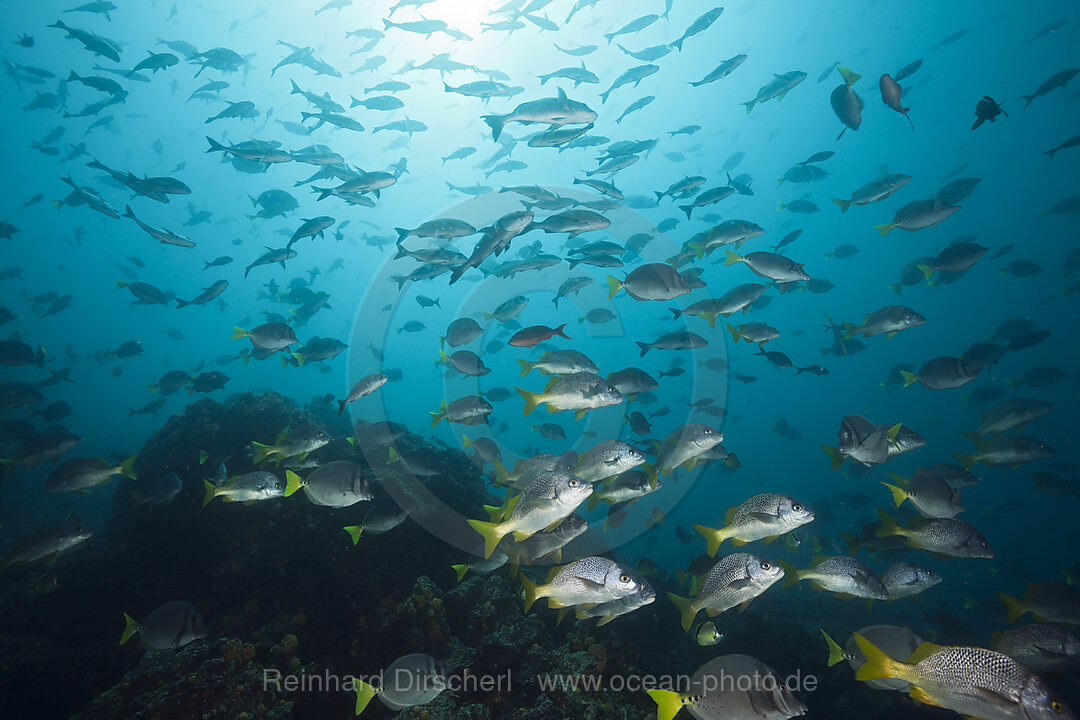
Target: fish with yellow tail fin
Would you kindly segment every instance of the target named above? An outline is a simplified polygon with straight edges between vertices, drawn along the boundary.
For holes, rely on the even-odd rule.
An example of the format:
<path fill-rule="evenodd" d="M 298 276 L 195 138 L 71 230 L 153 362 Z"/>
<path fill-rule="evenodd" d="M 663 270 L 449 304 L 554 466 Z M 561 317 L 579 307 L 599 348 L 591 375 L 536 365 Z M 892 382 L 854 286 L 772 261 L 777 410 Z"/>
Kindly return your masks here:
<path fill-rule="evenodd" d="M 430 703 L 438 697 L 448 686 L 444 671 L 436 659 L 430 655 L 421 653 L 413 653 L 398 658 L 378 675 L 381 679 L 381 684 L 377 687 L 356 678 L 352 680 L 353 689 L 356 695 L 354 715 L 360 715 L 375 696 L 393 712 Z"/>
<path fill-rule="evenodd" d="M 858 130 L 862 121 L 861 112 L 863 108 L 863 101 L 854 91 L 852 87 L 862 76 L 843 66 L 838 65 L 836 69 L 841 75 L 844 82 L 833 90 L 830 96 L 830 103 L 835 113 L 844 126 L 837 138 L 838 141 L 848 129 Z"/>
<path fill-rule="evenodd" d="M 627 597 L 640 591 L 647 583 L 634 572 L 607 558 L 594 556 L 581 559 L 559 568 L 553 568 L 553 572 L 546 583 L 536 584 L 522 573 L 521 578 L 524 594 L 524 607 L 526 614 L 537 599 L 548 598 L 549 607 L 562 608 L 590 604 L 599 604 Z"/>
<path fill-rule="evenodd" d="M 255 471 L 231 478 L 225 483 L 221 485 L 215 485 L 209 480 L 204 480 L 204 485 L 206 492 L 203 502 L 204 507 L 210 503 L 215 497 L 221 497 L 227 502 L 242 502 L 247 503 L 283 497 L 287 486 L 273 473 L 262 471 Z"/>
<path fill-rule="evenodd" d="M 443 420 L 468 426 L 486 424 L 488 415 L 493 411 L 493 407 L 482 397 L 475 395 L 469 395 L 448 403 L 442 401 L 438 409 L 430 413 L 433 419 L 430 426 L 434 427 Z"/>
<path fill-rule="evenodd" d="M 1010 623 L 1016 622 L 1024 613 L 1031 612 L 1036 621 L 1080 626 L 1080 593 L 1077 589 L 1059 581 L 1049 581 L 1029 584 L 1022 600 L 1002 593 L 998 594 L 999 599 L 1006 605 L 1007 611 L 1006 621 Z"/>
<path fill-rule="evenodd" d="M 874 227 L 884 237 L 894 228 L 910 232 L 934 227 L 955 212 L 961 209 L 958 205 L 948 205 L 935 198 L 917 201 L 904 205 L 896 212 L 892 222 Z"/>
<path fill-rule="evenodd" d="M 1073 720 L 1076 716 L 1053 695 L 1046 683 L 1010 657 L 994 651 L 970 647 L 944 647 L 925 642 L 905 661 L 895 660 L 861 634 L 855 633 L 852 638 L 867 661 L 856 670 L 856 679 L 863 681 L 887 678 L 901 680 L 910 684 L 909 695 L 918 702 L 955 711 L 966 717 L 992 720 L 1018 718 L 1053 718 L 1061 720 Z"/>
<path fill-rule="evenodd" d="M 461 582 L 470 570 L 478 574 L 485 575 L 507 563 L 508 559 L 507 554 L 498 549 L 490 558 L 486 559 L 474 556 L 469 558 L 468 562 L 451 565 L 451 567 L 455 572 L 458 582 Z"/>
<path fill-rule="evenodd" d="M 253 452 L 253 463 L 258 464 L 268 460 L 278 461 L 283 459 L 300 456 L 304 457 L 308 454 L 330 443 L 331 439 L 322 429 L 314 426 L 306 426 L 293 430 L 285 429 L 271 446 L 256 442 L 252 442 Z"/>
<path fill-rule="evenodd" d="M 684 598 L 668 592 L 669 597 L 680 612 L 683 630 L 689 631 L 698 612 L 704 610 L 714 616 L 738 606 L 742 610 L 755 598 L 785 576 L 781 567 L 754 555 L 746 553 L 734 553 L 721 558 L 706 574 L 699 594 L 694 598 Z"/>
<path fill-rule="evenodd" d="M 502 538 L 512 533 L 515 540 L 519 542 L 545 529 L 552 529 L 575 510 L 592 493 L 592 486 L 581 478 L 564 472 L 544 472 L 539 474 L 516 496 L 510 499 L 504 519 L 498 523 L 471 519 L 466 522 L 484 538 L 485 546 L 483 557 L 489 559 Z"/>
<path fill-rule="evenodd" d="M 687 693 L 656 689 L 645 691 L 657 704 L 656 720 L 672 720 L 684 707 L 698 720 L 781 720 L 806 714 L 807 707 L 794 696 L 774 670 L 758 659 L 748 655 L 732 654 L 714 658 L 700 668 L 691 676 Z"/>
<path fill-rule="evenodd" d="M 924 641 L 919 636 L 906 627 L 880 624 L 863 627 L 855 632 L 866 638 L 893 659 L 904 660 L 908 659 Z M 850 637 L 842 648 L 821 628 L 829 650 L 828 664 L 829 668 L 841 661 L 846 661 L 856 672 L 867 660 L 856 645 L 853 637 Z M 911 686 L 904 680 L 890 679 L 866 680 L 867 685 L 876 689 L 907 692 Z"/>
<path fill-rule="evenodd" d="M 523 415 L 527 416 L 541 404 L 546 404 L 549 414 L 565 410 L 575 410 L 575 419 L 580 419 L 588 410 L 618 404 L 623 401 L 623 396 L 616 387 L 603 378 L 591 372 L 578 372 L 563 376 L 553 376 L 542 392 L 532 392 L 520 388 L 516 388 L 524 400 Z"/>
<path fill-rule="evenodd" d="M 723 542 L 730 538 L 736 546 L 763 539 L 766 545 L 777 537 L 808 523 L 814 519 L 814 513 L 789 496 L 775 493 L 764 493 L 752 497 L 737 506 L 727 509 L 724 528 L 716 529 L 696 524 L 692 526 L 708 542 L 707 551 L 710 556 L 714 556 Z"/>
<path fill-rule="evenodd" d="M 177 649 L 206 636 L 205 624 L 197 609 L 190 602 L 180 601 L 173 601 L 164 604 L 155 609 L 140 623 L 124 612 L 125 625 L 119 644 L 124 645 L 133 635 L 138 634 L 145 650 L 149 651 Z"/>
<path fill-rule="evenodd" d="M 900 526 L 880 507 L 877 512 L 881 526 L 875 531 L 876 537 L 901 536 L 905 538 L 909 547 L 927 550 L 947 557 L 993 559 L 996 555 L 989 542 L 973 526 L 958 518 L 917 518 L 906 526 Z"/>

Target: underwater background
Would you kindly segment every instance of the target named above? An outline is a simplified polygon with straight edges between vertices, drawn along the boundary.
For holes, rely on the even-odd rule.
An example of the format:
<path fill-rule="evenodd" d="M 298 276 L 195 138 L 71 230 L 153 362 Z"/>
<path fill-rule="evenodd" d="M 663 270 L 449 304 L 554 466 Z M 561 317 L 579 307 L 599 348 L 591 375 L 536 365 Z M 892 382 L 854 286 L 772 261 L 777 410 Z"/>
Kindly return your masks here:
<path fill-rule="evenodd" d="M 449 693 L 401 711 L 401 717 L 646 717 L 657 708 L 646 693 L 542 691 L 536 674 L 690 673 L 718 653 L 750 653 L 781 673 L 816 674 L 821 686 L 798 695 L 811 716 L 945 717 L 948 713 L 857 682 L 847 667 L 829 667 L 820 628 L 839 640 L 874 622 L 901 625 L 938 644 L 988 647 L 993 632 L 1011 628 L 1000 593 L 1023 598 L 1030 583 L 1057 582 L 1061 628 L 1080 624 L 1075 526 L 1080 494 L 1071 428 L 1078 425 L 1077 281 L 1079 22 L 1071 3 L 729 2 L 719 14 L 698 0 L 342 2 L 92 2 L 82 6 L 47 1 L 3 3 L 3 190 L 0 202 L 0 457 L 4 458 L 0 518 L 0 689 L 5 717 L 352 717 L 350 693 L 265 691 L 262 670 L 369 674 L 407 653 L 428 653 L 452 667 L 514 675 L 513 691 Z M 606 439 L 634 444 L 654 466 L 666 437 L 689 422 L 721 431 L 725 454 L 660 474 L 661 488 L 619 509 L 579 507 L 590 529 L 528 572 L 542 582 L 552 565 L 598 554 L 649 580 L 657 600 L 603 626 L 537 605 L 523 614 L 517 567 L 478 568 L 459 579 L 452 568 L 483 548 L 467 522 L 507 499 L 495 466 L 462 447 L 490 437 L 506 469 L 535 454 L 583 453 Z M 814 511 L 814 521 L 769 544 L 737 549 L 806 569 L 815 556 L 856 556 L 879 574 L 896 561 L 919 562 L 943 580 L 915 597 L 869 604 L 799 584 L 768 589 L 746 609 L 712 618 L 723 638 L 711 647 L 683 629 L 667 592 L 690 596 L 707 547 L 692 525 L 722 527 L 726 510 L 759 493 L 786 493 Z M 919 515 L 884 487 L 932 465 L 970 465 L 978 483 L 962 489 L 963 518 L 994 547 L 993 559 L 946 557 L 876 536 L 880 508 L 902 523 Z M 561 349 L 582 352 L 608 383 L 613 372 L 636 367 L 656 380 L 576 419 L 573 410 L 522 412 L 522 390 L 541 393 L 549 379 L 518 364 Z M 265 469 L 284 482 L 288 455 L 301 475 L 332 460 L 355 462 L 376 498 L 330 509 L 281 493 L 248 505 L 205 501 L 230 478 Z M 850 415 L 922 436 L 909 451 L 835 469 L 824 444 L 850 456 L 836 432 Z M 193 604 L 206 628 L 164 650 L 117 643 L 126 622 L 177 599 Z M 683 289 L 656 302 L 615 291 L 632 270 L 652 262 L 683 270 Z M 450 322 L 470 316 L 484 331 L 465 344 L 491 372 L 469 377 L 440 362 Z M 103 457 L 111 467 L 134 455 L 131 467 L 69 492 L 46 484 L 64 460 Z M 535 224 L 490 258 L 473 246 L 498 219 L 528 208 Z M 769 287 L 712 324 L 683 310 L 748 282 Z M 1017 396 L 1053 406 L 972 440 L 990 409 Z M 934 390 L 910 376 L 936 357 L 960 358 L 962 383 Z M 855 337 L 869 313 L 901 304 L 925 322 Z M 254 448 L 318 428 L 327 442 L 263 462 Z M 749 252 L 789 256 L 809 277 L 791 280 L 750 269 Z M 835 202 L 892 173 L 911 177 L 884 197 L 842 210 Z M 934 259 L 959 239 L 983 248 L 963 271 L 934 272 Z M 27 539 L 78 525 L 78 543 L 27 559 Z M 398 237 L 436 218 L 463 219 L 481 235 Z M 485 397 L 480 417 L 432 424 L 442 402 Z M 287 323 L 296 336 L 286 348 L 264 349 L 242 332 Z M 1075 663 L 1046 677 L 1067 706 L 1080 706 Z M 711 229 L 738 218 L 761 231 L 701 249 Z M 371 505 L 401 522 L 352 540 L 341 527 L 363 525 Z M 1003 461 L 980 455 L 991 437 L 1037 439 Z M 904 118 L 883 102 L 878 78 L 902 74 Z M 726 327 L 763 322 L 780 334 L 757 347 Z M 386 384 L 337 411 L 355 384 L 378 372 Z M 683 329 L 702 338 L 644 352 L 639 345 Z M 539 100 L 532 124 L 484 122 Z M 395 422 L 391 443 L 364 441 L 366 423 Z M 508 345 L 519 329 L 565 326 L 564 333 Z M 829 101 L 839 89 L 860 98 L 855 121 Z M 325 359 L 301 357 L 313 337 L 338 340 Z M 558 92 L 586 107 L 568 121 L 553 110 Z M 291 240 L 310 217 L 331 221 L 319 235 Z M 516 317 L 490 318 L 515 295 L 529 301 Z M 972 127 L 984 96 L 1005 113 Z M 400 250 L 461 252 L 424 264 Z M 179 308 L 219 280 L 229 283 L 219 296 Z M 442 273 L 473 255 L 476 260 L 453 284 Z M 696 85 L 720 64 L 743 55 L 721 78 Z M 191 376 L 168 393 L 162 376 L 173 370 Z M 552 303 L 564 280 L 592 280 Z M 558 127 L 588 131 L 569 140 L 542 135 Z M 637 409 L 652 426 L 639 434 L 627 416 Z M 767 98 L 766 87 L 787 72 L 790 86 Z M 286 247 L 295 257 L 258 264 L 263 255 Z M 714 188 L 721 200 L 681 210 Z M 323 192 L 359 178 L 360 191 Z M 587 208 L 561 225 L 543 219 Z M 267 190 L 291 195 L 274 208 Z"/>

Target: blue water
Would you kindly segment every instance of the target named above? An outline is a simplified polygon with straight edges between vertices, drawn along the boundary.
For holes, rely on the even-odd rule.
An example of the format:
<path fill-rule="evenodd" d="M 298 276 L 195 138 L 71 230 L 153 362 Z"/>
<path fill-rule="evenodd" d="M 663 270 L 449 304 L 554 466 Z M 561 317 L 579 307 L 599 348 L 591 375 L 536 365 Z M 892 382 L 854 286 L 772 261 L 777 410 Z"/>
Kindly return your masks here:
<path fill-rule="evenodd" d="M 538 12 L 561 27 L 544 31 L 529 21 L 509 35 L 480 26 L 508 18 L 493 0 L 442 0 L 394 11 L 393 22 L 440 18 L 470 39 L 384 27 L 388 2 L 361 2 L 313 15 L 321 2 L 244 2 L 215 5 L 127 2 L 106 18 L 45 1 L 4 6 L 4 58 L 54 74 L 39 85 L 25 74 L 0 78 L 5 164 L 0 217 L 21 231 L 2 243 L 1 268 L 21 266 L 23 279 L 0 279 L 0 303 L 18 316 L 0 330 L 46 350 L 51 371 L 70 366 L 72 382 L 44 388 L 45 401 L 66 400 L 74 413 L 62 423 L 84 441 L 67 457 L 125 457 L 196 396 L 173 394 L 158 415 L 128 415 L 152 399 L 147 388 L 169 369 L 220 370 L 231 378 L 211 399 L 270 389 L 303 403 L 328 393 L 340 398 L 364 374 L 398 368 L 403 379 L 348 407 L 353 419 L 389 418 L 437 444 L 460 448 L 463 434 L 492 436 L 508 464 L 533 452 L 584 451 L 603 438 L 636 440 L 622 420 L 639 402 L 591 411 L 585 421 L 539 410 L 524 418 L 515 386 L 538 391 L 545 380 L 535 372 L 521 379 L 515 358 L 536 358 L 540 351 L 504 346 L 512 331 L 492 321 L 471 345 L 493 372 L 479 379 L 448 377 L 435 364 L 444 328 L 458 316 L 478 317 L 517 293 L 531 299 L 518 322 L 565 327 L 571 340 L 554 337 L 544 347 L 583 351 L 607 374 L 631 366 L 656 374 L 681 362 L 687 373 L 659 380 L 652 436 L 659 440 L 686 421 L 719 427 L 742 466 L 733 472 L 715 463 L 637 504 L 615 549 L 630 567 L 646 556 L 665 569 L 684 567 L 703 547 L 677 541 L 673 528 L 721 524 L 724 510 L 759 492 L 785 492 L 833 515 L 806 528 L 833 555 L 846 551 L 837 533 L 855 532 L 891 499 L 878 482 L 968 452 L 985 405 L 964 402 L 972 389 L 988 385 L 1054 403 L 1053 412 L 1022 430 L 1056 449 L 1056 457 L 1015 468 L 975 466 L 981 483 L 964 491 L 964 514 L 998 549 L 995 561 L 919 559 L 944 574 L 937 610 L 959 613 L 960 599 L 988 600 L 997 590 L 1020 594 L 1027 582 L 1057 579 L 1078 560 L 1071 539 L 1078 497 L 1038 491 L 1029 473 L 1076 474 L 1071 428 L 1077 425 L 1075 311 L 1074 277 L 1058 272 L 1075 243 L 1074 216 L 1043 213 L 1077 190 L 1075 148 L 1051 161 L 1042 153 L 1076 134 L 1077 80 L 1023 105 L 1044 79 L 1077 64 L 1077 22 L 1068 3 L 732 3 L 712 26 L 657 61 L 658 73 L 599 98 L 617 76 L 641 62 L 623 54 L 673 41 L 711 4 L 675 0 L 669 16 L 610 44 L 601 36 L 646 13 L 662 13 L 664 2 L 600 2 L 563 23 L 572 3 L 557 0 Z M 574 180 L 595 167 L 599 149 L 530 148 L 522 138 L 547 126 L 508 124 L 504 133 L 520 140 L 508 157 L 528 167 L 487 176 L 481 164 L 501 147 L 480 117 L 555 94 L 557 87 L 599 114 L 591 134 L 617 141 L 655 139 L 657 146 L 609 179 L 629 198 L 647 198 L 688 174 L 707 177 L 702 189 L 728 183 L 720 168 L 734 152 L 746 153 L 731 175 L 749 174 L 754 196 L 733 195 L 686 218 L 671 199 L 605 211 L 613 226 L 579 239 L 624 241 L 637 232 L 655 233 L 644 253 L 618 269 L 558 266 L 504 280 L 471 270 L 452 287 L 445 276 L 398 287 L 392 279 L 419 266 L 411 258 L 393 260 L 395 231 L 437 217 L 461 218 L 480 228 L 521 207 L 512 193 L 471 197 L 446 187 L 538 185 L 572 199 L 599 199 Z M 804 232 L 783 252 L 835 286 L 827 293 L 767 291 L 768 305 L 726 322 L 765 321 L 783 334 L 764 347 L 784 352 L 800 367 L 818 362 L 830 371 L 823 377 L 777 367 L 697 317 L 672 322 L 668 309 L 719 295 L 738 283 L 765 282 L 743 265 L 723 266 L 720 251 L 699 262 L 707 287 L 667 302 L 638 302 L 621 293 L 609 302 L 605 275 L 621 278 L 640 262 L 663 262 L 694 234 L 732 217 L 756 222 L 765 232 L 739 251 L 765 250 L 794 229 Z M 324 143 L 355 168 L 379 172 L 404 159 L 408 169 L 368 209 L 293 186 L 320 168 L 292 161 L 245 174 L 207 150 L 206 135 L 228 145 L 254 138 L 292 149 Z M 296 331 L 301 343 L 315 335 L 342 339 L 350 349 L 326 362 L 284 367 L 278 358 L 220 364 L 251 345 L 229 336 L 295 306 L 259 297 L 271 280 L 284 289 L 297 277 L 330 297 L 329 305 Z M 1010 318 L 1027 318 L 1052 333 L 1041 345 L 1011 353 L 963 389 L 880 388 L 892 366 L 959 354 Z M 8 476 L 0 525 L 3 547 L 74 512 L 100 534 L 113 511 L 111 486 L 76 495 L 40 492 L 49 464 Z M 846 414 L 917 430 L 927 444 L 861 477 L 831 471 L 819 444 L 832 444 Z M 300 137 L 282 126 L 316 110 L 290 90 L 290 82 L 343 104 L 384 80 L 405 80 L 402 110 L 345 109 L 366 131 L 319 129 Z M 824 317 L 853 322 L 897 302 L 920 312 L 927 322 L 892 338 L 868 337 L 865 352 L 842 358 L 819 351 L 833 342 Z M 157 40 L 186 40 L 201 50 L 226 46 L 249 59 L 239 72 L 202 71 L 184 60 L 138 83 L 93 68 L 130 69 L 150 51 L 167 52 Z M 933 197 L 950 176 L 982 178 L 960 210 L 934 228 L 881 235 L 873 230 L 909 202 Z M 990 249 L 958 283 L 889 289 L 909 261 L 937 253 L 963 235 Z M 110 219 L 85 207 L 53 207 L 70 192 L 62 175 L 97 190 L 120 212 L 128 203 L 142 221 L 191 237 L 194 249 L 159 244 L 128 219 Z M 37 92 L 54 92 L 71 71 L 116 79 L 129 95 L 94 117 L 63 117 L 106 95 L 68 82 L 66 104 L 25 111 Z M 429 421 L 440 402 L 498 386 L 511 389 L 511 400 L 496 403 L 487 430 Z M 487 79 L 483 72 L 409 69 L 439 53 L 482 70 L 498 70 L 522 93 L 488 102 L 443 91 L 443 86 Z M 230 282 L 219 306 L 136 306 L 116 281 L 136 278 L 188 300 L 218 278 Z M 164 204 L 129 192 L 86 164 L 92 159 L 139 176 L 174 176 L 192 189 Z M 853 87 L 864 103 L 861 128 L 844 132 L 828 101 L 840 73 L 822 74 L 837 60 L 863 76 Z M 321 214 L 337 220 L 322 238 L 300 240 L 286 266 L 245 267 L 269 247 L 282 247 L 302 220 Z M 844 198 L 886 170 L 913 178 L 890 199 L 841 212 L 828 198 Z M 922 57 L 924 65 L 902 83 L 914 128 L 881 102 L 876 79 Z M 226 80 L 221 100 L 254 102 L 258 117 L 205 122 L 226 105 L 187 96 L 211 80 Z M 121 62 L 94 56 L 49 24 L 57 20 L 117 41 Z M 708 339 L 706 349 L 639 353 L 635 344 L 684 327 Z M 275 187 L 292 193 L 300 207 L 283 218 L 253 219 L 250 198 Z M 827 178 L 802 186 L 775 182 L 793 164 L 828 149 Z M 270 71 L 290 50 L 276 40 L 308 47 L 342 74 L 335 78 L 295 64 Z M 1062 368 L 1071 377 L 1051 387 L 1010 389 L 1005 382 L 1040 364 Z M 775 74 L 799 70 L 808 76 L 784 98 L 743 108 Z M 74 296 L 70 308 L 39 320 L 25 297 L 52 290 Z M 566 236 L 533 232 L 515 240 L 501 262 L 539 239 L 543 252 L 566 256 Z M 971 131 L 975 103 L 987 94 L 1009 115 Z M 737 53 L 749 56 L 729 77 L 698 87 L 688 85 Z M 583 61 L 598 84 L 536 78 Z M 572 274 L 595 278 L 581 293 L 551 304 L 555 288 Z M 96 362 L 91 354 L 141 340 L 141 356 Z M 709 357 L 724 357 L 732 370 L 759 378 L 748 385 L 701 365 Z M 421 120 L 428 128 L 411 136 L 372 128 L 403 119 Z M 32 367 L 4 367 L 4 380 L 38 382 L 48 373 Z M 59 125 L 65 128 L 52 157 L 28 147 Z M 1000 273 L 1000 268 L 1022 258 L 1044 269 L 1033 278 Z M 611 307 L 618 320 L 597 327 L 577 321 L 595 307 Z M 728 410 L 724 419 L 691 412 L 688 404 L 705 397 Z M 531 428 L 549 420 L 564 426 L 567 441 L 546 440 Z M 810 198 L 821 212 L 797 216 L 776 204 Z M 357 28 L 377 28 L 386 35 L 360 55 L 367 39 L 344 35 Z M 770 430 L 782 417 L 804 437 L 792 442 Z M 2 409 L 3 420 L 30 419 L 37 406 Z M 189 205 L 213 213 L 209 222 L 187 227 Z M 580 59 L 558 52 L 553 45 L 599 47 Z M 649 94 L 655 101 L 616 124 L 630 103 Z M 825 257 L 843 243 L 860 249 L 848 260 Z M 1023 42 L 1060 17 L 1065 26 L 1028 44 Z M 379 54 L 387 59 L 376 71 L 349 72 Z M 463 145 L 477 148 L 468 159 L 440 159 Z M 221 254 L 236 258 L 227 267 L 201 268 Z M 670 614 L 664 598 L 638 612 Z M 477 235 L 452 242 L 468 256 Z M 396 330 L 416 319 L 427 328 L 414 334 Z M 967 34 L 935 50 L 931 46 L 963 28 Z M 416 295 L 438 298 L 440 307 L 420 308 Z M 21 32 L 34 36 L 30 49 L 14 44 Z M 430 239 L 410 237 L 409 250 L 430 246 Z M 702 128 L 689 136 L 669 133 L 694 123 Z M 665 234 L 654 228 L 670 217 L 679 223 Z M 87 154 L 60 162 L 81 141 Z M 599 513 L 591 515 L 593 543 L 599 540 Z M 113 121 L 88 132 L 89 124 L 108 114 Z M 655 506 L 667 517 L 649 531 Z M 21 209 L 38 192 L 46 199 Z"/>

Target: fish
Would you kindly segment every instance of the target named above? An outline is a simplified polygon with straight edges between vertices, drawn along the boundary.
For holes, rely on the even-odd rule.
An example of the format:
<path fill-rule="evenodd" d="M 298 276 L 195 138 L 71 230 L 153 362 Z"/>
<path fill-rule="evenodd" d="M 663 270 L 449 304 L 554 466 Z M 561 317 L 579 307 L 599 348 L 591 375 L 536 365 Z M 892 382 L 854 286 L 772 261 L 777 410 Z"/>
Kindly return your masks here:
<path fill-rule="evenodd" d="M 879 576 L 886 589 L 890 601 L 919 594 L 940 583 L 943 579 L 939 574 L 930 569 L 911 562 L 899 562 L 893 564 Z"/>
<path fill-rule="evenodd" d="M 426 704 L 434 700 L 449 686 L 444 670 L 433 656 L 423 653 L 414 653 L 398 657 L 377 676 L 381 679 L 378 688 L 358 678 L 352 684 L 356 699 L 354 706 L 354 715 L 359 716 L 374 697 L 378 697 L 383 704 L 393 712 Z M 443 21 L 418 21 L 401 25 L 419 26 L 423 23 Z"/>
<path fill-rule="evenodd" d="M 953 710 L 970 717 L 1074 717 L 1060 701 L 1056 700 L 1044 682 L 1021 665 L 1007 656 L 990 650 L 967 647 L 941 647 L 925 642 L 905 661 L 894 660 L 857 632 L 853 637 L 866 662 L 856 671 L 856 679 L 863 681 L 890 678 L 909 682 L 911 696 L 929 704 Z"/>
<path fill-rule="evenodd" d="M 640 592 L 647 584 L 632 571 L 609 559 L 597 556 L 590 556 L 575 561 L 559 569 L 548 582 L 538 585 L 522 573 L 521 578 L 524 594 L 524 612 L 528 612 L 537 599 L 547 598 L 549 607 L 561 608 L 591 604 L 600 604 L 632 596 Z"/>
<path fill-rule="evenodd" d="M 884 73 L 879 80 L 879 87 L 883 104 L 897 112 L 903 114 L 908 120 L 912 130 L 914 130 L 914 126 L 909 115 L 910 108 L 903 107 L 902 99 L 903 91 L 898 82 L 889 75 Z"/>
<path fill-rule="evenodd" d="M 723 528 L 717 529 L 695 524 L 691 527 L 707 540 L 707 552 L 710 557 L 714 556 L 724 541 L 730 538 L 736 547 L 758 540 L 763 540 L 763 544 L 769 544 L 778 537 L 814 520 L 814 513 L 789 496 L 775 493 L 761 493 L 750 498 L 739 505 L 729 508 L 725 516 Z"/>
<path fill-rule="evenodd" d="M 1006 607 L 1006 622 L 1013 623 L 1029 611 L 1037 622 L 1059 623 L 1074 626 L 1080 626 L 1080 591 L 1057 580 L 1028 584 L 1024 597 L 1020 599 L 998 592 L 998 597 Z"/>
<path fill-rule="evenodd" d="M 496 547 L 506 535 L 513 534 L 515 542 L 520 542 L 547 528 L 555 526 L 570 515 L 593 491 L 591 484 L 567 472 L 540 472 L 533 477 L 520 493 L 509 500 L 504 520 L 492 522 L 469 519 L 468 523 L 485 541 L 483 558 L 490 558 Z"/>
<path fill-rule="evenodd" d="M 119 644 L 123 645 L 137 633 L 145 651 L 175 650 L 206 636 L 206 627 L 204 619 L 192 603 L 184 601 L 173 601 L 161 605 L 146 616 L 140 623 L 126 613 L 122 613 L 126 623 Z"/>
<path fill-rule="evenodd" d="M 991 637 L 989 649 L 1008 656 L 1033 672 L 1040 674 L 1055 674 L 1074 670 L 1080 662 L 1080 638 L 1064 629 L 1048 624 L 1039 623 L 1005 631 L 996 632 Z"/>
<path fill-rule="evenodd" d="M 92 537 L 92 532 L 84 528 L 77 515 L 69 515 L 64 523 L 41 533 L 22 538 L 16 545 L 12 554 L 0 559 L 0 573 L 11 567 L 52 561 L 60 555 L 71 551 Z"/>
<path fill-rule="evenodd" d="M 845 81 L 833 90 L 830 96 L 830 102 L 833 110 L 844 126 L 837 138 L 838 141 L 848 129 L 858 130 L 862 121 L 861 112 L 863 108 L 863 102 L 851 87 L 862 76 L 843 66 L 835 67 Z"/>
<path fill-rule="evenodd" d="M 256 471 L 241 475 L 232 477 L 224 485 L 215 485 L 208 480 L 204 480 L 204 486 L 206 491 L 203 503 L 203 508 L 207 505 L 216 497 L 222 497 L 225 502 L 243 502 L 247 503 L 278 498 L 284 496 L 286 486 L 275 474 L 263 471 Z"/>
<path fill-rule="evenodd" d="M 305 478 L 301 478 L 291 470 L 286 470 L 286 486 L 283 497 L 289 497 L 302 489 L 311 503 L 318 506 L 339 508 L 352 506 L 359 502 L 373 500 L 374 496 L 360 466 L 348 461 L 341 460 L 328 463 L 320 466 Z"/>
<path fill-rule="evenodd" d="M 689 631 L 698 612 L 705 609 L 711 617 L 737 607 L 742 611 L 757 597 L 784 577 L 785 571 L 781 566 L 749 553 L 732 553 L 722 558 L 707 571 L 698 594 L 694 599 L 684 598 L 669 592 L 668 596 L 680 612 L 683 631 Z"/>
<path fill-rule="evenodd" d="M 546 404 L 549 412 L 558 412 L 564 410 L 575 410 L 575 419 L 582 419 L 588 410 L 622 403 L 623 396 L 615 386 L 603 378 L 591 372 L 576 372 L 561 376 L 553 376 L 541 392 L 528 391 L 521 388 L 515 388 L 524 400 L 523 415 L 527 416 L 541 404 Z"/>
<path fill-rule="evenodd" d="M 510 113 L 503 115 L 485 115 L 481 118 L 492 129 L 492 138 L 497 141 L 505 126 L 510 122 L 545 123 L 553 127 L 559 127 L 566 124 L 586 124 L 594 122 L 597 117 L 597 113 L 583 103 L 570 100 L 560 87 L 556 97 L 532 101 L 520 104 Z"/>
<path fill-rule="evenodd" d="M 905 526 L 900 526 L 880 508 L 878 514 L 880 526 L 876 532 L 877 537 L 899 536 L 905 538 L 908 546 L 933 552 L 949 557 L 984 559 L 992 559 L 997 555 L 990 544 L 974 527 L 962 520 L 955 518 L 918 518 Z"/>
<path fill-rule="evenodd" d="M 98 458 L 78 458 L 66 460 L 53 470 L 45 482 L 45 492 L 78 492 L 107 483 L 113 476 L 122 475 L 132 479 L 136 478 L 133 468 L 137 456 L 133 455 L 118 465 L 112 465 Z"/>

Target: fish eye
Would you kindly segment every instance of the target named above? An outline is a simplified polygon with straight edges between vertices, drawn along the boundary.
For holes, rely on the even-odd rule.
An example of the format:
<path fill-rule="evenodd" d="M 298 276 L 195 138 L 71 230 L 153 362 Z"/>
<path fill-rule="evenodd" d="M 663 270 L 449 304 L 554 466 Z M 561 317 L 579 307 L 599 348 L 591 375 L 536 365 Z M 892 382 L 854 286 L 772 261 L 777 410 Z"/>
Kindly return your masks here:
<path fill-rule="evenodd" d="M 768 570 L 771 568 L 771 564 L 767 561 L 762 561 L 764 562 L 761 562 L 760 566 L 762 570 Z"/>
<path fill-rule="evenodd" d="M 1063 709 L 1063 704 L 1058 701 L 1052 701 L 1050 704 L 1050 708 L 1053 712 L 1060 713 Z"/>
<path fill-rule="evenodd" d="M 710 428 L 706 428 L 703 432 L 704 435 L 709 435 L 713 434 L 713 430 Z"/>
<path fill-rule="evenodd" d="M 797 504 L 793 504 L 792 509 L 796 512 L 800 512 L 804 508 L 802 508 L 801 504 L 795 503 Z"/>
<path fill-rule="evenodd" d="M 625 583 L 629 583 L 630 581 L 630 577 L 626 574 L 625 573 L 620 576 L 620 582 Z"/>
<path fill-rule="evenodd" d="M 575 487 L 579 484 L 577 478 L 573 478 L 568 481 L 568 486 L 571 487 Z"/>
<path fill-rule="evenodd" d="M 609 385 L 607 388 L 608 392 L 612 392 L 612 393 L 616 391 L 616 389 L 613 385 Z"/>

